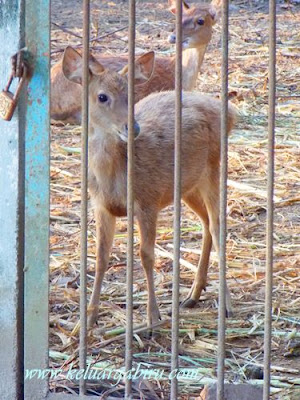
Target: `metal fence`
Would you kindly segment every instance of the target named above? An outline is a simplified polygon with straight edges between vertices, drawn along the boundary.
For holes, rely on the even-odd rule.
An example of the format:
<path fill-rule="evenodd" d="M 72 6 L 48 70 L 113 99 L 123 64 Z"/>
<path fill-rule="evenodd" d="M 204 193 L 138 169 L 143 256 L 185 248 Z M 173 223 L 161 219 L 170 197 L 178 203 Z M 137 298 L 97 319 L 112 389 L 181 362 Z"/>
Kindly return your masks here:
<path fill-rule="evenodd" d="M 97 398 L 93 396 L 86 396 L 85 379 L 80 380 L 80 395 L 50 393 L 47 380 L 24 380 L 23 369 L 46 369 L 48 365 L 48 231 L 49 205 L 49 12 L 50 0 L 22 1 L 13 0 L 11 9 L 15 12 L 5 19 L 12 29 L 16 26 L 16 37 L 11 39 L 14 43 L 14 52 L 25 44 L 35 58 L 34 73 L 29 83 L 26 117 L 26 127 L 23 106 L 19 108 L 19 122 L 15 119 L 9 126 L 0 121 L 1 130 L 7 133 L 6 137 L 14 137 L 14 149 L 8 147 L 7 164 L 11 161 L 14 152 L 19 152 L 16 161 L 18 165 L 10 179 L 17 181 L 17 187 L 1 179 L 6 188 L 5 195 L 0 198 L 1 213 L 5 210 L 12 220 L 0 226 L 1 234 L 11 246 L 1 248 L 1 257 L 6 260 L 6 272 L 10 271 L 4 280 L 1 276 L 1 287 L 7 297 L 1 308 L 6 308 L 3 325 L 4 367 L 7 372 L 1 376 L 1 397 L 7 399 L 60 399 Z M 225 340 L 226 310 L 225 303 L 227 172 L 228 67 L 228 0 L 223 0 L 222 25 L 222 91 L 220 216 L 220 275 L 218 331 L 218 381 L 217 400 L 224 399 L 225 361 Z M 270 372 L 272 301 L 273 229 L 274 145 L 275 115 L 275 88 L 276 0 L 270 0 L 269 55 L 269 109 L 267 251 L 265 320 L 264 400 L 270 398 Z M 87 365 L 87 308 L 86 295 L 87 245 L 87 180 L 88 158 L 88 66 L 89 60 L 90 0 L 83 0 L 83 55 L 82 152 L 81 264 L 80 315 L 80 368 L 85 369 Z M 135 44 L 135 0 L 129 0 L 129 46 L 128 189 L 127 204 L 128 226 L 126 356 L 125 365 L 126 371 L 132 370 L 133 308 L 133 243 L 134 195 L 133 191 L 134 175 L 134 66 Z M 181 109 L 182 91 L 182 43 L 181 39 L 182 1 L 177 0 L 176 31 L 176 102 L 174 214 L 174 270 L 172 312 L 172 351 L 171 370 L 178 368 L 180 223 L 180 169 L 182 113 Z M 178 399 L 178 383 L 175 377 L 171 383 L 170 399 Z M 4 47 L 0 49 L 2 59 L 7 59 L 12 50 L 11 45 L 4 41 Z M 126 379 L 125 398 L 131 399 L 131 379 Z M 24 304 L 23 299 L 23 275 L 20 268 L 24 257 Z M 0 37 L 3 38 L 4 30 L 0 27 Z M 1 72 L 1 77 L 7 72 L 7 68 Z M 23 333 L 23 308 L 24 312 L 24 338 Z M 9 260 L 5 252 L 12 255 Z M 7 4 L 1 7 L 9 8 Z"/>

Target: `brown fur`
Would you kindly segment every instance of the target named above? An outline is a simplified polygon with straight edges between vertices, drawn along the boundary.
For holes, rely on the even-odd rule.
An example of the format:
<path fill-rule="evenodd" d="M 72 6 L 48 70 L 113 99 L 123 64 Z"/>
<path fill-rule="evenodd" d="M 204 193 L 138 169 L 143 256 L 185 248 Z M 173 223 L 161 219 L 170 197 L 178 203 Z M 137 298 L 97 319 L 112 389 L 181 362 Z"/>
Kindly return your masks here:
<path fill-rule="evenodd" d="M 97 254 L 95 282 L 89 308 L 89 326 L 96 321 L 101 286 L 109 259 L 109 254 L 113 239 L 116 217 L 126 215 L 127 199 L 127 143 L 120 140 L 119 134 L 127 122 L 128 103 L 127 98 L 127 80 L 114 72 L 106 70 L 102 73 L 91 77 L 89 90 L 90 100 L 89 174 L 89 187 L 95 211 L 97 230 Z M 148 321 L 150 325 L 158 321 L 160 317 L 155 295 L 153 272 L 154 262 L 154 250 L 157 217 L 160 210 L 173 202 L 175 106 L 175 93 L 171 91 L 152 94 L 137 103 L 135 117 L 140 126 L 140 133 L 134 143 L 135 151 L 135 160 L 134 207 L 140 230 L 141 245 L 140 254 L 147 280 L 148 294 Z M 213 243 L 219 253 L 219 174 L 220 152 L 220 101 L 194 92 L 184 92 L 182 103 L 182 188 L 182 200 L 199 215 L 203 224 L 203 241 L 201 258 L 193 286 L 183 306 L 190 307 L 195 305 L 206 285 L 210 251 Z M 235 116 L 235 110 L 229 105 L 228 133 L 233 127 Z M 68 75 L 77 78 L 81 72 L 81 58 L 79 54 L 77 70 Z M 105 93 L 111 101 L 104 104 L 98 101 L 98 93 Z M 68 48 L 65 53 L 64 63 L 68 64 L 69 52 L 74 58 L 74 50 Z M 228 288 L 226 294 L 226 305 L 228 313 L 231 309 Z M 116 81 L 119 89 L 116 93 Z"/>
<path fill-rule="evenodd" d="M 187 48 L 183 52 L 183 90 L 192 90 L 195 86 L 199 70 L 203 62 L 205 52 L 212 35 L 212 27 L 216 20 L 214 10 L 211 5 L 203 4 L 197 4 L 184 11 L 183 22 L 183 40 L 189 38 L 190 42 Z M 62 59 L 51 68 L 51 118 L 55 120 L 62 120 L 73 123 L 80 123 L 81 115 L 81 87 L 65 78 L 62 71 Z M 142 85 L 135 86 L 135 101 L 138 102 L 143 98 L 154 92 L 156 92 L 175 89 L 175 57 L 156 57 L 154 70 L 151 79 Z M 119 71 L 127 64 L 128 60 L 127 55 L 115 56 L 102 55 L 96 54 L 96 58 L 105 68 L 109 67 L 112 70 Z M 198 26 L 196 20 L 202 17 L 206 22 L 203 26 Z"/>

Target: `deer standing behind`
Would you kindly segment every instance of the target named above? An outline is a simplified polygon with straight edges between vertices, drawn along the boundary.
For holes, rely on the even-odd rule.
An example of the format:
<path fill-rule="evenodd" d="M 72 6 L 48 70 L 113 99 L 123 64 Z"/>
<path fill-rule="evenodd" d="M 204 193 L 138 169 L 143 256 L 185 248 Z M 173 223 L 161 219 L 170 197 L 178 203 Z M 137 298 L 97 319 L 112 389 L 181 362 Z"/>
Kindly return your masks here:
<path fill-rule="evenodd" d="M 91 59 L 89 64 L 90 72 L 89 90 L 90 108 L 89 169 L 89 187 L 93 205 L 95 209 L 97 247 L 95 280 L 88 310 L 90 327 L 94 323 L 97 317 L 101 285 L 108 266 L 110 250 L 112 245 L 115 227 L 116 217 L 126 216 L 127 170 L 127 135 L 128 91 L 127 77 L 106 69 L 96 59 Z M 156 302 L 153 273 L 157 218 L 160 210 L 173 202 L 175 103 L 175 95 L 174 91 L 151 94 L 137 103 L 135 113 L 135 159 L 134 208 L 139 227 L 140 241 L 140 255 L 147 279 L 148 298 L 147 309 L 149 326 L 160 319 L 159 309 Z M 193 285 L 188 296 L 181 306 L 193 308 L 206 286 L 210 252 L 213 243 L 219 254 L 219 174 L 220 152 L 220 101 L 216 99 L 193 92 L 183 92 L 182 108 L 182 199 L 201 219 L 203 226 L 203 240 L 201 257 Z M 76 83 L 81 83 L 82 65 L 82 57 L 69 46 L 65 51 L 63 61 L 63 70 L 66 77 Z M 153 61 L 148 54 L 136 60 L 135 69 L 140 81 L 151 76 Z M 228 133 L 232 128 L 235 116 L 233 108 L 229 105 Z M 226 309 L 229 314 L 231 310 L 229 291 L 226 287 Z"/>
<path fill-rule="evenodd" d="M 182 23 L 183 45 L 183 57 L 182 61 L 183 69 L 183 90 L 191 90 L 195 87 L 199 71 L 203 61 L 207 46 L 211 39 L 213 30 L 213 26 L 217 20 L 220 12 L 220 7 L 219 0 L 215 0 L 210 4 L 201 3 L 190 6 L 183 0 L 183 18 Z M 55 120 L 64 120 L 67 122 L 80 123 L 81 117 L 81 87 L 69 81 L 64 77 L 62 69 L 62 59 L 51 68 L 51 118 Z M 153 73 L 150 79 L 143 84 L 136 86 L 135 95 L 135 100 L 137 102 L 151 93 L 160 91 L 171 90 L 175 88 L 175 56 L 173 57 L 156 57 L 155 65 Z M 128 56 L 125 55 L 113 56 L 102 55 L 96 54 L 96 59 L 105 67 L 118 72 L 128 63 Z M 176 0 L 168 0 L 171 12 L 176 13 Z M 173 34 L 169 38 L 170 43 L 175 43 L 177 37 Z"/>

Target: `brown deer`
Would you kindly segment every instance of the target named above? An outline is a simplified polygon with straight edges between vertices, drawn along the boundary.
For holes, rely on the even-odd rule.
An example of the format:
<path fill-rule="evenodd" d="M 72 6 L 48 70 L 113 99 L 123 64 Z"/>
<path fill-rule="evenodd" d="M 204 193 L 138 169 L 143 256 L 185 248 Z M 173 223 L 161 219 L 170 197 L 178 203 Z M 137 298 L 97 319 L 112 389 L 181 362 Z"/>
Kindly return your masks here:
<path fill-rule="evenodd" d="M 199 71 L 202 64 L 207 46 L 211 39 L 213 26 L 218 18 L 220 5 L 216 1 L 211 4 L 197 4 L 191 7 L 183 0 L 183 17 L 182 24 L 184 49 L 182 62 L 183 66 L 183 90 L 190 90 L 194 89 Z M 55 120 L 64 120 L 67 122 L 80 123 L 81 115 L 81 87 L 67 80 L 64 76 L 62 70 L 62 59 L 51 68 L 51 118 Z M 172 90 L 175 86 L 175 56 L 173 57 L 156 57 L 154 70 L 151 78 L 143 84 L 136 87 L 135 94 L 135 100 L 137 102 L 151 93 L 166 90 Z M 112 56 L 96 54 L 96 59 L 105 67 L 115 71 L 119 71 L 127 64 L 128 60 L 127 55 Z M 171 12 L 176 13 L 175 0 L 169 0 L 169 4 Z M 171 35 L 168 40 L 173 44 L 176 39 L 175 35 Z"/>
<path fill-rule="evenodd" d="M 95 282 L 88 310 L 90 327 L 94 323 L 97 317 L 101 285 L 109 260 L 109 255 L 113 240 L 116 217 L 126 216 L 127 166 L 127 142 L 128 85 L 126 76 L 107 69 L 92 57 L 89 64 L 90 72 L 89 91 L 90 107 L 89 172 L 89 187 L 93 205 L 95 209 L 97 245 Z M 175 98 L 174 91 L 151 94 L 136 104 L 135 117 L 135 161 L 134 208 L 139 227 L 140 239 L 140 256 L 147 280 L 148 296 L 147 312 L 149 326 L 160 319 L 159 309 L 156 302 L 153 273 L 154 263 L 154 249 L 156 234 L 156 224 L 159 211 L 173 202 Z M 203 223 L 203 240 L 201 256 L 194 283 L 188 296 L 182 304 L 183 307 L 194 307 L 206 285 L 210 252 L 213 243 L 219 253 L 219 173 L 220 151 L 220 101 L 196 92 L 184 92 L 182 103 L 182 200 L 197 213 Z M 81 84 L 82 64 L 82 57 L 69 46 L 65 51 L 63 59 L 63 70 L 66 78 Z M 152 62 L 151 57 L 145 55 L 136 60 L 135 67 L 139 82 L 151 75 Z M 234 108 L 229 104 L 228 134 L 233 127 L 235 116 Z M 228 315 L 231 310 L 229 292 L 226 287 L 226 307 Z"/>

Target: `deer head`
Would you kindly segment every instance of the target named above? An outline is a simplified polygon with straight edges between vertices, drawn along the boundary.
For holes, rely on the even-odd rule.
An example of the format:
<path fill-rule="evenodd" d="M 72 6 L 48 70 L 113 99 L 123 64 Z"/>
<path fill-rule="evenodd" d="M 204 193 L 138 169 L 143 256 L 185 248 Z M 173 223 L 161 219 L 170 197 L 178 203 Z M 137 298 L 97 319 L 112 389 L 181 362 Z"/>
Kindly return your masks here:
<path fill-rule="evenodd" d="M 89 63 L 89 113 L 91 126 L 98 126 L 101 130 L 110 134 L 117 134 L 122 140 L 127 141 L 128 135 L 128 66 L 125 66 L 121 71 L 116 72 L 106 69 L 90 54 Z M 64 53 L 62 66 L 65 77 L 75 83 L 82 84 L 82 77 L 83 63 L 82 56 L 75 50 L 71 47 L 67 47 Z M 151 77 L 154 65 L 154 52 L 150 52 L 138 57 L 135 61 L 135 84 L 138 85 L 148 81 Z M 139 127 L 136 122 L 134 128 L 135 138 L 139 133 Z"/>
<path fill-rule="evenodd" d="M 182 41 L 183 49 L 192 48 L 196 48 L 200 46 L 207 45 L 211 39 L 213 26 L 216 22 L 219 16 L 219 7 L 216 3 L 208 4 L 197 4 L 190 7 L 184 0 L 182 3 L 183 10 L 182 27 Z M 176 0 L 168 0 L 169 4 L 169 10 L 174 14 L 176 14 Z M 173 44 L 176 43 L 176 33 L 174 33 L 169 36 L 169 42 Z"/>

